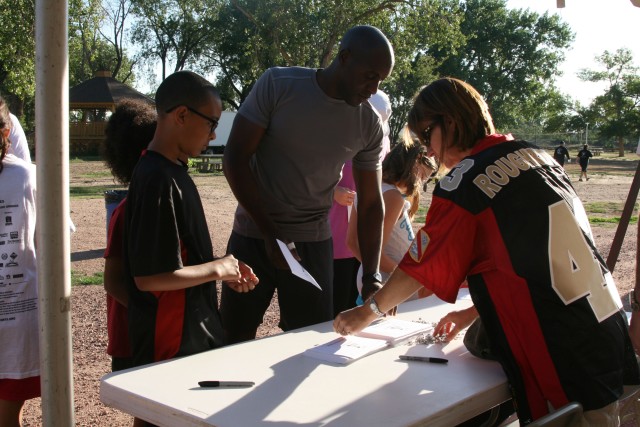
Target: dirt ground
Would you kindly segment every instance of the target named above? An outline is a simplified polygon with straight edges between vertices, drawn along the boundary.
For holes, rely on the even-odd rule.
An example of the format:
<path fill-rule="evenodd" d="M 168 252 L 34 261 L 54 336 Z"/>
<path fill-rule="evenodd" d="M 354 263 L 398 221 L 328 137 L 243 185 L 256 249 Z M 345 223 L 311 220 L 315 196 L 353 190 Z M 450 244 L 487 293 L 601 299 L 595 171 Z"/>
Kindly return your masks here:
<path fill-rule="evenodd" d="M 72 323 L 73 345 L 75 419 L 77 426 L 127 426 L 131 424 L 130 416 L 103 405 L 99 399 L 99 379 L 110 370 L 110 360 L 106 352 L 107 339 L 106 326 L 105 294 L 102 285 L 73 286 L 72 295 Z M 618 216 L 627 197 L 637 163 L 634 157 L 625 161 L 594 159 L 590 168 L 591 178 L 589 182 L 578 182 L 578 167 L 574 164 L 566 165 L 578 193 L 590 214 L 598 217 Z M 104 264 L 102 257 L 106 241 L 106 210 L 103 198 L 73 198 L 71 200 L 71 217 L 77 228 L 71 239 L 71 267 L 74 274 L 90 276 L 103 271 Z M 224 253 L 232 222 L 236 202 L 223 176 L 211 174 L 194 174 L 203 202 L 214 247 L 214 252 L 220 256 Z M 627 306 L 626 297 L 634 285 L 637 227 L 634 223 L 627 231 L 614 272 L 614 277 L 621 295 Z M 113 181 L 101 162 L 72 161 L 70 165 L 70 187 L 113 186 Z M 615 224 L 592 225 L 597 247 L 606 260 L 617 228 Z M 25 405 L 24 426 L 41 426 L 40 399 L 34 399 Z M 272 304 L 259 331 L 260 337 L 279 332 L 277 306 Z M 591 213 L 589 205 L 595 210 L 597 206 L 607 206 L 604 213 Z M 423 201 L 428 206 L 430 195 L 426 192 Z"/>

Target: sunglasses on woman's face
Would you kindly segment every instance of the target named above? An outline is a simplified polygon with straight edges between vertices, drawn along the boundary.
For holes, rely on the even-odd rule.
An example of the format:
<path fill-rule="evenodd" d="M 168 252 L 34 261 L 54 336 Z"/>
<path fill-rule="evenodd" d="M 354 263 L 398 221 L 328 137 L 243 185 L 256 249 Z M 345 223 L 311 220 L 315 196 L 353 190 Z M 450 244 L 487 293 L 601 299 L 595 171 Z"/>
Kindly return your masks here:
<path fill-rule="evenodd" d="M 439 124 L 436 120 L 429 125 L 422 131 L 422 141 L 424 145 L 428 148 L 430 148 L 431 144 L 431 135 L 434 128 Z"/>

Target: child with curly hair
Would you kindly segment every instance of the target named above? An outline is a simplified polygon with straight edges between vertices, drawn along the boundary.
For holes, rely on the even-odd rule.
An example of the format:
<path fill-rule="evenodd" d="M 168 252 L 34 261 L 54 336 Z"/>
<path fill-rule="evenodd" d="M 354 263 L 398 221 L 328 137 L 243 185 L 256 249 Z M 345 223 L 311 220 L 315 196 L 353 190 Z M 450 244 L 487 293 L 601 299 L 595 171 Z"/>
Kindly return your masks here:
<path fill-rule="evenodd" d="M 153 137 L 156 128 L 157 116 L 154 106 L 138 100 L 129 99 L 122 102 L 111 116 L 105 131 L 105 138 L 101 147 L 104 160 L 116 180 L 123 185 L 128 185 L 135 167 L 141 154 L 146 148 Z M 113 211 L 109 220 L 107 247 L 105 251 L 104 287 L 107 294 L 107 321 L 108 341 L 107 352 L 112 358 L 112 370 L 117 371 L 131 367 L 131 352 L 127 327 L 127 317 L 128 293 L 124 276 L 123 251 L 123 225 L 125 198 Z"/>

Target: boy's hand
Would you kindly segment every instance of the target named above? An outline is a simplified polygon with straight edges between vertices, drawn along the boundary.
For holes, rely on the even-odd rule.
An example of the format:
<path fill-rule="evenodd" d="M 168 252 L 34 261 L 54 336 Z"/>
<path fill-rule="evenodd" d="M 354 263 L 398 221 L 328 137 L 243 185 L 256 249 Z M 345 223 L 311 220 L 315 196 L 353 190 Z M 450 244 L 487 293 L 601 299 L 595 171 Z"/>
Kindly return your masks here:
<path fill-rule="evenodd" d="M 240 270 L 241 276 L 240 280 L 226 281 L 223 282 L 233 290 L 240 293 L 244 293 L 252 291 L 259 282 L 258 278 L 253 272 L 251 268 L 247 265 L 240 261 L 239 260 L 238 265 Z"/>
<path fill-rule="evenodd" d="M 241 272 L 238 260 L 232 255 L 228 255 L 211 262 L 214 263 L 217 270 L 217 275 L 219 280 L 226 281 L 230 280 L 232 281 L 236 281 L 241 279 Z"/>

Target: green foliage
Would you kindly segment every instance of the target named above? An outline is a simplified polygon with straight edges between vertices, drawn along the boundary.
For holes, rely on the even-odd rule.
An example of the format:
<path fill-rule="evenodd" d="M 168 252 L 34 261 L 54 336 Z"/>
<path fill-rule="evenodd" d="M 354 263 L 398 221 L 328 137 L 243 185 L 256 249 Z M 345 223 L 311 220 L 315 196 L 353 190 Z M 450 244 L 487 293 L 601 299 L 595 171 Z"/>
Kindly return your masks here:
<path fill-rule="evenodd" d="M 30 130 L 33 117 L 35 90 L 35 0 L 0 0 L 0 19 L 2 23 L 0 27 L 0 90 L 3 96 L 10 98 L 12 108 L 20 116 L 24 115 L 28 118 L 22 121 L 25 128 Z M 118 60 L 114 49 L 99 31 L 105 20 L 102 0 L 69 0 L 69 42 L 69 65 L 70 87 L 91 77 L 98 70 L 114 71 Z M 132 82 L 131 68 L 134 63 L 125 55 L 120 59 L 123 65 L 119 68 L 121 72 L 114 77 L 124 81 Z"/>
<path fill-rule="evenodd" d="M 33 98 L 35 91 L 35 0 L 0 0 L 0 44 L 0 90 L 5 97 L 9 95 L 19 98 L 20 103 L 28 98 Z"/>
<path fill-rule="evenodd" d="M 581 71 L 580 76 L 582 80 L 594 82 L 606 82 L 608 86 L 604 94 L 595 98 L 588 111 L 592 128 L 597 128 L 601 136 L 605 138 L 613 138 L 617 140 L 619 156 L 624 156 L 625 142 L 625 137 L 632 134 L 635 140 L 640 132 L 640 113 L 637 109 L 640 105 L 640 76 L 638 76 L 638 67 L 633 64 L 633 57 L 629 49 L 622 48 L 613 53 L 606 51 L 596 59 L 602 68 L 596 70 L 586 69 Z"/>
<path fill-rule="evenodd" d="M 619 217 L 589 217 L 589 219 L 590 223 L 597 224 L 619 224 L 621 218 Z M 637 217 L 633 217 L 629 219 L 629 224 L 633 225 L 637 223 L 638 220 Z"/>
<path fill-rule="evenodd" d="M 274 66 L 301 66 L 322 68 L 328 66 L 336 54 L 340 39 L 348 29 L 356 25 L 368 24 L 377 26 L 388 36 L 395 50 L 396 62 L 393 72 L 382 88 L 390 95 L 394 112 L 391 122 L 392 138 L 396 138 L 404 124 L 404 118 L 414 95 L 420 87 L 433 77 L 436 64 L 429 52 L 436 48 L 444 52 L 460 46 L 462 39 L 459 29 L 461 15 L 455 1 L 355 0 L 335 0 L 319 2 L 312 0 L 272 0 L 257 2 L 249 0 L 234 0 L 221 8 L 215 25 L 218 31 L 213 34 L 212 44 L 205 52 L 201 69 L 214 75 L 225 106 L 234 109 L 238 108 L 248 94 L 253 84 L 265 69 Z"/>
<path fill-rule="evenodd" d="M 584 204 L 585 210 L 588 214 L 604 214 L 613 215 L 622 213 L 624 204 L 621 202 L 593 202 Z"/>
<path fill-rule="evenodd" d="M 392 43 L 396 54 L 396 64 L 391 75 L 383 84 L 383 89 L 390 95 L 393 111 L 390 122 L 392 142 L 399 141 L 400 134 L 405 125 L 407 115 L 412 105 L 415 94 L 425 85 L 437 77 L 437 68 L 440 64 L 438 57 L 448 56 L 464 45 L 465 39 L 459 28 L 463 17 L 462 12 L 454 0 L 443 1 L 435 0 L 404 4 L 397 9 L 381 27 Z"/>
<path fill-rule="evenodd" d="M 427 206 L 421 205 L 423 206 L 420 206 L 414 217 L 412 222 L 415 224 L 419 224 L 421 225 L 425 223 L 427 211 L 428 211 L 428 206 Z"/>
<path fill-rule="evenodd" d="M 538 121 L 552 101 L 557 99 L 553 89 L 554 78 L 558 73 L 558 66 L 564 58 L 564 51 L 574 39 L 568 25 L 562 22 L 558 15 L 540 14 L 526 10 L 507 10 L 505 0 L 469 0 L 459 3 L 465 14 L 461 29 L 467 40 L 465 45 L 452 55 L 439 55 L 435 57 L 443 62 L 437 71 L 442 75 L 457 77 L 470 83 L 484 96 L 491 110 L 497 129 L 503 129 L 527 121 Z"/>
<path fill-rule="evenodd" d="M 91 275 L 87 275 L 73 270 L 71 272 L 71 286 L 76 286 L 81 285 L 79 286 L 90 285 L 103 285 L 104 281 L 103 273 L 101 272 L 95 273 Z"/>
<path fill-rule="evenodd" d="M 94 198 L 103 198 L 105 191 L 109 190 L 122 189 L 122 186 L 118 185 L 105 185 L 93 186 L 70 186 L 70 197 L 75 198 L 91 199 Z"/>
<path fill-rule="evenodd" d="M 404 2 L 400 0 L 332 0 L 320 2 L 313 0 L 268 0 L 259 2 L 248 0 L 234 0 L 222 7 L 214 25 L 218 31 L 213 36 L 202 65 L 205 72 L 214 73 L 224 104 L 237 109 L 248 94 L 252 86 L 265 69 L 274 66 L 301 66 L 322 68 L 328 66 L 335 55 L 340 38 L 352 26 L 360 24 L 379 24 L 390 23 L 392 16 Z"/>
<path fill-rule="evenodd" d="M 162 67 L 162 79 L 173 72 L 181 70 L 188 65 L 194 66 L 207 48 L 211 47 L 210 41 L 214 33 L 218 31 L 214 19 L 217 15 L 222 1 L 216 0 L 131 0 L 133 13 L 137 18 L 133 31 L 132 41 L 140 47 L 142 60 L 148 63 L 159 61 Z M 173 71 L 167 69 L 173 63 Z"/>
<path fill-rule="evenodd" d="M 132 70 L 134 62 L 126 55 L 126 51 L 119 52 L 111 41 L 106 38 L 100 29 L 106 25 L 116 29 L 118 22 L 112 21 L 119 19 L 112 14 L 111 9 L 105 9 L 110 0 L 71 0 L 69 10 L 69 86 L 72 87 L 88 79 L 93 78 L 96 71 L 110 71 L 115 79 L 130 84 L 134 81 Z M 110 18 L 112 22 L 106 22 Z"/>
<path fill-rule="evenodd" d="M 586 109 L 559 92 L 553 85 L 559 65 L 573 38 L 570 28 L 555 14 L 540 15 L 528 10 L 508 10 L 505 0 L 222 0 L 69 0 L 69 29 L 70 87 L 89 78 L 100 69 L 116 72 L 115 78 L 131 84 L 133 66 L 140 73 L 161 64 L 163 76 L 187 67 L 212 78 L 221 93 L 224 109 L 238 109 L 256 80 L 270 66 L 326 67 L 335 56 L 341 36 L 353 25 L 368 24 L 378 26 L 389 38 L 396 53 L 396 64 L 390 77 L 380 87 L 390 95 L 393 111 L 391 122 L 392 142 L 398 140 L 414 96 L 421 87 L 439 76 L 450 75 L 468 81 L 485 96 L 499 131 L 530 128 L 535 136 L 544 133 L 565 134 L 577 140 L 588 124 L 592 139 L 599 136 L 608 143 L 624 144 L 623 138 L 640 134 L 640 80 L 627 52 L 605 53 L 600 59 L 604 69 L 583 74 L 590 81 L 609 80 L 611 88 Z M 24 106 L 28 122 L 32 117 L 35 84 L 34 53 L 34 0 L 0 0 L 0 89 L 21 112 Z M 135 44 L 138 56 L 132 59 L 124 48 Z M 128 16 L 134 19 L 126 25 Z"/>

